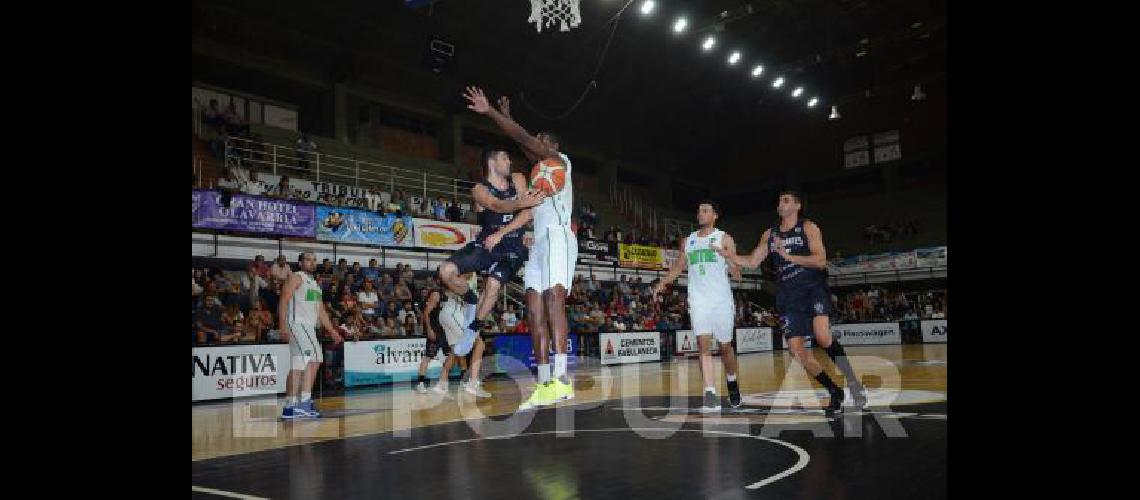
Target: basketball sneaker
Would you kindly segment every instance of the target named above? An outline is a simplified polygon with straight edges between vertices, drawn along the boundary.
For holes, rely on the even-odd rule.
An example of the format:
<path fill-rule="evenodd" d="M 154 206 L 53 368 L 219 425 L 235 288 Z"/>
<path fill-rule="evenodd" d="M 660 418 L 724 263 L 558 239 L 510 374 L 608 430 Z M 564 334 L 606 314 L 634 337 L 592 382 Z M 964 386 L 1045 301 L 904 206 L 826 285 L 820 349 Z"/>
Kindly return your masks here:
<path fill-rule="evenodd" d="M 428 388 L 426 386 L 424 382 L 419 382 L 415 387 L 415 391 L 420 394 L 425 394 L 428 392 Z"/>
<path fill-rule="evenodd" d="M 835 391 L 831 391 L 829 404 L 824 408 L 825 412 L 829 414 L 842 409 L 842 405 L 845 398 L 844 390 L 840 389 Z"/>
<path fill-rule="evenodd" d="M 314 400 L 310 400 L 301 402 L 295 409 L 295 412 L 299 413 L 299 416 L 310 418 L 320 418 L 321 414 L 317 409 L 316 411 Z"/>
<path fill-rule="evenodd" d="M 554 404 L 557 400 L 555 393 L 555 388 L 553 380 L 540 384 L 536 384 L 535 389 L 530 398 L 519 406 L 519 410 L 529 410 Z"/>
<path fill-rule="evenodd" d="M 717 412 L 721 410 L 721 404 L 719 396 L 714 392 L 706 390 L 703 397 L 703 405 L 701 408 L 701 412 L 708 413 L 713 412 Z"/>
<path fill-rule="evenodd" d="M 301 416 L 300 414 L 295 411 L 295 407 L 291 405 L 286 405 L 283 409 L 280 418 L 283 420 L 291 420 Z"/>
<path fill-rule="evenodd" d="M 563 382 L 561 379 L 557 377 L 553 379 L 553 385 L 554 387 L 553 394 L 557 401 L 568 401 L 574 399 L 574 392 L 572 383 Z"/>
<path fill-rule="evenodd" d="M 742 404 L 742 400 L 739 389 L 738 381 L 728 381 L 727 385 L 729 392 L 729 400 L 731 408 L 739 408 Z"/>
<path fill-rule="evenodd" d="M 491 397 L 491 394 L 481 388 L 481 383 L 475 381 L 463 383 L 463 388 L 466 393 L 473 395 L 480 398 L 486 398 Z"/>

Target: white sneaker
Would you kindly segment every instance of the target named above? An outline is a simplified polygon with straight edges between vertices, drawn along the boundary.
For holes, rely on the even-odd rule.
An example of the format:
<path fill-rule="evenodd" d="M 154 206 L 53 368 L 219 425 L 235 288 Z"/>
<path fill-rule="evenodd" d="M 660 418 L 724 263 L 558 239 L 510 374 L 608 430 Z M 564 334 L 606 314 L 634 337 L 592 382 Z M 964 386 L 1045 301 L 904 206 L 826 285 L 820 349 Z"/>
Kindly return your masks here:
<path fill-rule="evenodd" d="M 442 383 L 438 383 L 431 388 L 431 393 L 432 392 L 445 398 L 450 399 L 451 397 L 448 391 L 448 387 Z"/>
<path fill-rule="evenodd" d="M 467 383 L 463 384 L 465 392 L 480 398 L 486 398 L 491 397 L 491 394 L 482 389 L 481 384 L 476 382 L 477 383 Z"/>
<path fill-rule="evenodd" d="M 419 382 L 415 387 L 415 391 L 420 394 L 426 394 L 428 391 L 428 389 L 423 382 Z"/>

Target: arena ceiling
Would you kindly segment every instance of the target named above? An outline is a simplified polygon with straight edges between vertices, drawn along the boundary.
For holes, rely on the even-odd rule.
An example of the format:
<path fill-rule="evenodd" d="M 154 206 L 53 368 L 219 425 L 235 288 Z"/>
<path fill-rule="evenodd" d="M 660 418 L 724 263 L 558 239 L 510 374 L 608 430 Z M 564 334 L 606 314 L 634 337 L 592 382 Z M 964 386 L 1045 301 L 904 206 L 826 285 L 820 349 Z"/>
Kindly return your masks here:
<path fill-rule="evenodd" d="M 531 128 L 558 129 L 568 139 L 617 157 L 644 161 L 670 157 L 679 163 L 736 159 L 740 148 L 760 143 L 772 132 L 809 121 L 826 121 L 830 104 L 850 102 L 881 89 L 946 78 L 946 0 L 659 0 L 650 16 L 641 15 L 637 0 L 620 17 L 615 31 L 611 21 L 627 0 L 581 0 L 582 24 L 568 33 L 545 28 L 540 35 L 526 20 L 531 8 L 526 0 L 438 0 L 411 8 L 401 0 L 306 2 L 295 0 L 196 0 L 193 4 L 193 33 L 252 51 L 283 55 L 331 75 L 334 80 L 359 82 L 456 111 L 461 110 L 460 88 L 473 83 L 513 97 L 515 115 Z M 428 41 L 435 37 L 455 45 L 455 55 L 442 72 L 433 72 L 425 62 Z M 677 36 L 671 29 L 677 16 L 688 18 L 687 32 Z M 719 39 L 712 52 L 701 51 L 701 41 L 710 34 Z M 741 63 L 731 67 L 725 62 L 731 50 L 741 50 Z M 808 109 L 803 102 L 812 95 L 821 98 L 817 109 Z M 770 85 L 776 75 L 789 82 L 777 91 Z M 756 63 L 765 66 L 759 79 L 749 75 Z M 806 88 L 800 100 L 789 96 L 795 86 Z"/>

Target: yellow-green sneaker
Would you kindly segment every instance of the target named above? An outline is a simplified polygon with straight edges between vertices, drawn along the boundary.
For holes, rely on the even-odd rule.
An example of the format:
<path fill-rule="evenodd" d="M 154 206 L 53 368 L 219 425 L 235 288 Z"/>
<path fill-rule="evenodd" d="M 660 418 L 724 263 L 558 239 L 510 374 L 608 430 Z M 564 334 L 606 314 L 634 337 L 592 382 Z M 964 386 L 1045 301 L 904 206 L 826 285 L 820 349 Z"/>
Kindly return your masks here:
<path fill-rule="evenodd" d="M 560 401 L 568 401 L 574 399 L 574 392 L 572 384 L 563 382 L 558 378 L 553 378 L 553 384 L 554 388 L 553 393 L 556 399 Z"/>
<path fill-rule="evenodd" d="M 558 400 L 555 394 L 555 388 L 553 380 L 542 384 L 536 384 L 535 389 L 530 398 L 519 406 L 519 410 L 529 410 L 554 404 Z"/>

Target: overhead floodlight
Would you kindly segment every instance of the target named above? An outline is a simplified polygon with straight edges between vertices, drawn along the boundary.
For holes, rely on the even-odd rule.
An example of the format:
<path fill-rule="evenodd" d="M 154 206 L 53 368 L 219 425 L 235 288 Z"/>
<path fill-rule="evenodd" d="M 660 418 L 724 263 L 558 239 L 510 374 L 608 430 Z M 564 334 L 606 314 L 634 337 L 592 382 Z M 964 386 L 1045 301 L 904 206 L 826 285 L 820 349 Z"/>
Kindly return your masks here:
<path fill-rule="evenodd" d="M 797 98 L 802 94 L 804 90 L 803 87 L 798 87 L 792 91 L 792 97 Z"/>
<path fill-rule="evenodd" d="M 914 92 L 910 98 L 915 101 L 920 101 L 926 99 L 926 94 L 922 90 L 920 84 L 916 84 L 914 88 Z"/>
<path fill-rule="evenodd" d="M 728 64 L 733 65 L 737 64 L 741 57 L 740 51 L 735 51 L 731 53 L 728 59 Z"/>
<path fill-rule="evenodd" d="M 761 65 L 756 65 L 752 70 L 751 75 L 754 77 L 758 77 L 763 73 L 764 67 Z"/>
<path fill-rule="evenodd" d="M 807 106 L 810 108 L 814 108 L 818 102 L 818 97 L 813 97 L 808 101 Z"/>
<path fill-rule="evenodd" d="M 716 45 L 716 40 L 714 36 L 708 36 L 702 44 L 702 48 L 706 51 L 710 50 Z"/>
<path fill-rule="evenodd" d="M 676 20 L 673 26 L 673 31 L 676 33 L 682 33 L 687 27 L 687 18 L 681 17 Z"/>
<path fill-rule="evenodd" d="M 655 9 L 655 4 L 654 0 L 647 0 L 641 4 L 640 10 L 643 15 L 648 15 Z"/>
<path fill-rule="evenodd" d="M 831 108 L 831 112 L 829 116 L 829 120 L 837 120 L 841 118 L 836 105 L 832 105 Z"/>
<path fill-rule="evenodd" d="M 785 81 L 784 77 L 780 76 L 782 77 L 777 77 L 773 82 L 772 86 L 777 89 L 782 87 L 785 82 Z"/>

